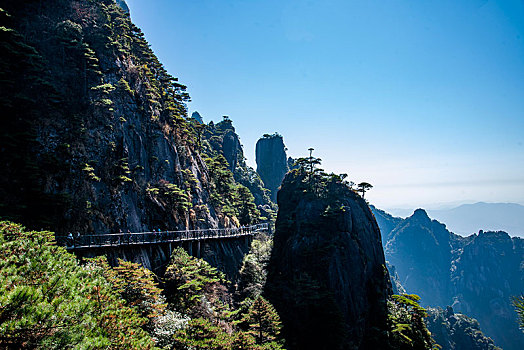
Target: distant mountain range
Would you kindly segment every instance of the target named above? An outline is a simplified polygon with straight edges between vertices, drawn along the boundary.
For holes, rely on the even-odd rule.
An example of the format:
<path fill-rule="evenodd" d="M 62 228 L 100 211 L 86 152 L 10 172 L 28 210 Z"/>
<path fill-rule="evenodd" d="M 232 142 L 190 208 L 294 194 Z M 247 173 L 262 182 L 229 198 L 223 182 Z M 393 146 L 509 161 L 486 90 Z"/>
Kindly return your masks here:
<path fill-rule="evenodd" d="M 473 204 L 465 204 L 449 209 L 427 210 L 427 213 L 433 218 L 447 225 L 447 229 L 457 234 L 465 236 L 473 233 L 477 233 L 481 230 L 488 231 L 502 231 L 507 232 L 511 236 L 524 237 L 524 206 L 516 203 L 491 203 L 480 202 Z M 408 209 L 392 209 L 387 210 L 394 215 L 405 217 L 410 216 L 414 210 Z"/>
<path fill-rule="evenodd" d="M 440 222 L 429 217 L 426 211 L 418 209 L 410 216 L 405 219 L 393 216 L 381 210 L 370 206 L 380 228 L 385 255 L 391 269 L 396 288 L 400 290 L 399 284 L 409 293 L 420 295 L 422 306 L 443 307 L 451 306 L 454 311 L 477 319 L 483 332 L 494 340 L 496 344 L 506 350 L 520 350 L 524 341 L 524 334 L 519 330 L 515 312 L 511 302 L 511 297 L 521 294 L 524 290 L 524 239 L 517 237 L 511 238 L 507 233 L 500 231 L 504 220 L 500 221 L 497 232 L 487 230 L 484 225 L 479 225 L 483 232 L 465 237 L 449 232 L 445 219 Z M 488 218 L 496 216 L 502 205 L 480 203 L 474 205 L 462 206 L 455 209 L 464 219 L 468 218 L 468 208 L 476 208 L 480 220 L 487 223 Z M 518 219 L 524 216 L 516 211 L 503 217 Z M 445 334 L 454 332 L 448 327 L 449 331 L 430 329 Z M 515 205 L 508 205 L 509 210 L 514 209 Z M 487 207 L 482 213 L 478 207 Z M 440 324 L 445 321 L 439 319 L 435 324 Z M 475 334 L 475 326 L 470 329 Z M 470 221 L 476 217 L 471 215 Z"/>

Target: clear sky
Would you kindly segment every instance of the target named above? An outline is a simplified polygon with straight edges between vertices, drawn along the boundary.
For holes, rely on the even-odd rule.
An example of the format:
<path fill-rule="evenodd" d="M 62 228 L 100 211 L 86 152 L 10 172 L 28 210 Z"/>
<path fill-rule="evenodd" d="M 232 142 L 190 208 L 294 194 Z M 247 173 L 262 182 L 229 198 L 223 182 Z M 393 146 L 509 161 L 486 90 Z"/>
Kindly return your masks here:
<path fill-rule="evenodd" d="M 323 159 L 323 168 L 328 172 L 347 173 L 354 182 L 367 181 L 375 186 L 366 196 L 374 204 L 384 209 L 414 207 L 434 208 L 442 204 L 483 201 L 524 203 L 524 2 L 519 0 L 493 1 L 469 0 L 412 1 L 402 0 L 310 0 L 127 0 L 133 21 L 143 30 L 153 49 L 170 73 L 187 85 L 192 101 L 189 105 L 190 113 L 197 110 L 206 121 L 219 121 L 224 114 L 231 118 L 241 139 L 249 163 L 254 166 L 254 147 L 257 139 L 265 133 L 280 132 L 292 157 L 305 156 L 309 147 L 315 147 L 314 155 Z"/>

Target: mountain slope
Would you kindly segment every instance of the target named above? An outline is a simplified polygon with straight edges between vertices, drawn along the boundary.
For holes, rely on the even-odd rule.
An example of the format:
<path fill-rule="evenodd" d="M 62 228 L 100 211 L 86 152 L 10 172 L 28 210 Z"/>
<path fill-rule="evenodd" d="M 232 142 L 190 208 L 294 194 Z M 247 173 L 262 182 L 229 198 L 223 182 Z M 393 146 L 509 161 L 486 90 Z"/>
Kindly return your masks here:
<path fill-rule="evenodd" d="M 524 289 L 524 257 L 523 240 L 516 237 L 512 238 L 505 232 L 484 232 L 466 237 L 456 235 L 448 231 L 444 225 L 437 221 L 430 219 L 425 211 L 419 209 L 410 217 L 399 221 L 386 213 L 374 209 L 375 216 L 381 218 L 378 222 L 384 236 L 389 236 L 385 251 L 386 259 L 394 266 L 400 282 L 407 292 L 421 295 L 423 305 L 446 307 L 451 304 L 454 309 L 478 320 L 483 331 L 504 349 L 519 349 L 524 340 L 524 336 L 518 328 L 516 317 L 510 297 L 521 294 Z M 391 229 L 393 223 L 398 223 Z"/>

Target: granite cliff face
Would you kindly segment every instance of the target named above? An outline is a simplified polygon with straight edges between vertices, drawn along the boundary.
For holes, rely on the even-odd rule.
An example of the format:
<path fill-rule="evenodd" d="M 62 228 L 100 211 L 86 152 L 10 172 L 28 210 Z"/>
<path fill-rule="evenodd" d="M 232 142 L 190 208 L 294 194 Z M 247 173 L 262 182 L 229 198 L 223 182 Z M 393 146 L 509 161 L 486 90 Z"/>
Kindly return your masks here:
<path fill-rule="evenodd" d="M 309 175 L 301 168 L 287 174 L 278 193 L 279 210 L 266 287 L 267 297 L 275 306 L 283 320 L 285 336 L 288 342 L 286 346 L 290 349 L 349 349 L 382 348 L 386 342 L 384 338 L 387 317 L 386 300 L 391 293 L 391 287 L 381 244 L 380 232 L 371 212 L 365 201 L 352 191 L 336 176 Z"/>
<path fill-rule="evenodd" d="M 422 305 L 446 307 L 451 304 L 455 310 L 478 320 L 481 329 L 498 345 L 505 349 L 519 349 L 524 342 L 524 337 L 516 322 L 516 314 L 511 303 L 511 297 L 522 293 L 524 289 L 524 257 L 523 240 L 517 237 L 512 238 L 505 232 L 482 232 L 466 237 L 456 235 L 446 229 L 444 225 L 435 220 L 431 220 L 423 210 L 417 210 L 412 216 L 405 219 L 393 218 L 384 212 L 374 209 L 375 215 L 385 237 L 389 237 L 385 249 L 386 259 L 394 266 L 400 282 L 408 293 L 414 293 L 422 296 Z M 395 222 L 396 226 L 391 228 Z"/>
<path fill-rule="evenodd" d="M 40 93 L 49 99 L 34 107 L 35 116 L 19 111 L 14 114 L 28 119 L 33 123 L 19 127 L 30 135 L 31 141 L 25 155 L 26 162 L 31 161 L 39 177 L 34 184 L 43 195 L 64 198 L 51 206 L 56 207 L 56 216 L 50 218 L 50 228 L 58 232 L 104 233 L 122 230 L 137 232 L 159 228 L 163 229 L 194 228 L 201 226 L 217 226 L 223 221 L 216 209 L 209 205 L 208 172 L 204 163 L 195 149 L 191 128 L 185 120 L 185 87 L 168 74 L 149 48 L 141 32 L 114 1 L 64 1 L 8 2 L 4 8 L 10 13 L 12 25 L 20 36 L 12 39 L 34 48 L 36 59 L 46 62 L 45 78 L 49 87 Z M 9 177 L 2 187 L 9 198 L 17 194 L 6 185 L 20 173 L 20 167 L 10 161 Z M 32 214 L 26 215 L 21 211 L 24 223 L 34 227 Z M 14 118 L 4 122 L 8 125 L 16 123 Z M 58 102 L 53 106 L 51 97 Z M 4 52 L 6 56 L 17 52 Z"/>
<path fill-rule="evenodd" d="M 274 134 L 272 135 L 264 135 L 264 137 L 258 140 L 256 146 L 256 154 L 257 172 L 260 176 L 266 188 L 271 191 L 271 199 L 276 203 L 278 189 L 281 184 L 284 177 L 288 170 L 288 161 L 282 136 L 278 134 Z"/>
<path fill-rule="evenodd" d="M 235 182 L 231 170 L 238 167 L 235 156 L 241 148 L 233 129 L 224 139 L 224 156 L 232 155 L 230 170 L 217 167 L 210 169 L 201 152 L 198 125 L 187 118 L 186 102 L 189 98 L 184 86 L 167 72 L 151 50 L 140 29 L 131 22 L 128 14 L 113 0 L 92 1 L 88 0 L 17 1 L 5 0 L 0 11 L 1 33 L 0 101 L 2 108 L 0 147 L 0 160 L 4 167 L 0 181 L 0 217 L 23 223 L 30 228 L 48 228 L 60 234 L 71 232 L 93 234 L 123 231 L 139 232 L 157 229 L 166 230 L 238 226 L 243 209 L 254 206 L 251 194 Z M 120 253 L 151 268 L 167 253 L 143 248 Z M 218 191 L 227 184 L 228 200 L 215 201 L 211 198 L 222 198 Z M 219 261 L 210 247 L 202 247 L 203 255 Z M 256 207 L 245 216 L 251 221 L 258 221 Z M 214 251 L 232 252 L 236 248 L 223 246 Z"/>

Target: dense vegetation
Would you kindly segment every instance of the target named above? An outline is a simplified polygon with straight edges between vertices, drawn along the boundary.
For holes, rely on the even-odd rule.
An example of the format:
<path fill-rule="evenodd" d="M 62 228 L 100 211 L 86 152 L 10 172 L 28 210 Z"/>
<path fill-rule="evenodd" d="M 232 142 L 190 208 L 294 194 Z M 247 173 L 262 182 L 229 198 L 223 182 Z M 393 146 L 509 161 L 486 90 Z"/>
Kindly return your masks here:
<path fill-rule="evenodd" d="M 80 265 L 74 256 L 66 252 L 64 248 L 54 246 L 52 232 L 27 232 L 19 225 L 6 222 L 0 222 L 0 320 L 0 348 L 22 349 L 29 348 L 61 349 L 69 346 L 85 348 L 154 348 L 154 342 L 151 336 L 144 330 L 148 324 L 148 317 L 155 317 L 155 311 L 162 309 L 162 305 L 157 303 L 158 293 L 149 272 L 124 263 L 120 268 L 111 269 L 102 258 Z"/>
<path fill-rule="evenodd" d="M 420 298 L 416 295 L 401 294 L 403 295 L 393 295 L 388 302 L 388 315 L 390 338 L 390 344 L 391 348 L 400 350 L 405 349 L 432 349 L 434 344 L 432 337 L 426 326 L 425 319 L 428 315 L 426 310 L 418 304 Z"/>
<path fill-rule="evenodd" d="M 8 222 L 0 222 L 0 231 L 0 348 L 25 349 L 39 348 L 58 349 L 69 347 L 100 349 L 150 349 L 154 348 L 177 349 L 280 349 L 282 342 L 279 317 L 273 307 L 259 293 L 251 293 L 249 298 L 239 303 L 240 307 L 235 308 L 233 298 L 228 289 L 224 275 L 204 261 L 190 256 L 181 248 L 174 251 L 165 276 L 158 286 L 152 273 L 134 263 L 122 261 L 115 267 L 110 267 L 105 258 L 87 259 L 81 263 L 63 248 L 55 245 L 52 232 L 26 231 L 22 226 Z M 252 285 L 250 278 L 246 277 L 247 284 Z"/>

